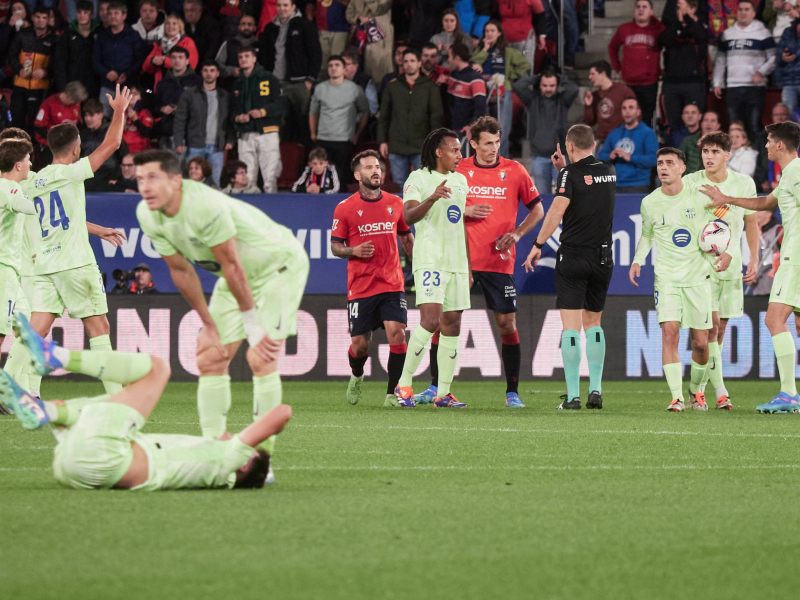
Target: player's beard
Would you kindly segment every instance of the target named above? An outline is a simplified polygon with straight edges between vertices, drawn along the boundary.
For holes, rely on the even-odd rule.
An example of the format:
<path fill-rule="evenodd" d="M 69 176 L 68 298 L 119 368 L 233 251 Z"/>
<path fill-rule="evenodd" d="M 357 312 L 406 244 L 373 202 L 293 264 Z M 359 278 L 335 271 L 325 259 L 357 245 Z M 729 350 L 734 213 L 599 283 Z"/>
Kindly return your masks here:
<path fill-rule="evenodd" d="M 372 179 L 362 180 L 360 184 L 362 186 L 368 190 L 373 191 L 380 189 L 381 183 L 379 177 L 376 184 Z"/>

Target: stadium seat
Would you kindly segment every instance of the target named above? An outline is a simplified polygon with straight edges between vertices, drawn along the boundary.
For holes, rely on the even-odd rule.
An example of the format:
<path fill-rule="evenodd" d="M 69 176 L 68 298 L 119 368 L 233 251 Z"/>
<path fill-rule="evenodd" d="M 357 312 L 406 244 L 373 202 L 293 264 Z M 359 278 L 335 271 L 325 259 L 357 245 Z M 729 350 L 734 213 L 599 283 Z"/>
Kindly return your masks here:
<path fill-rule="evenodd" d="M 280 148 L 282 164 L 282 171 L 278 180 L 278 188 L 287 189 L 292 186 L 299 176 L 306 163 L 306 151 L 304 145 L 296 143 L 289 142 L 280 144 Z"/>

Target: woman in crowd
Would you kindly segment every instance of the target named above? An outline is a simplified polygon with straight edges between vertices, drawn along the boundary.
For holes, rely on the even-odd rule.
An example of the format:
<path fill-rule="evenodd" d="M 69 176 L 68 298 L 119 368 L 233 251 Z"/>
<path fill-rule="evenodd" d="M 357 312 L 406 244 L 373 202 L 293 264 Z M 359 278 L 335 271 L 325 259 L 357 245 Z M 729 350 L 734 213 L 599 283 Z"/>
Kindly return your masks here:
<path fill-rule="evenodd" d="M 738 173 L 753 177 L 756 168 L 758 156 L 758 151 L 750 147 L 750 145 L 745 128 L 741 121 L 734 121 L 730 126 L 729 131 L 729 135 L 732 145 L 730 158 L 728 164 L 729 169 Z"/>
<path fill-rule="evenodd" d="M 212 168 L 210 162 L 206 159 L 202 157 L 194 157 L 187 164 L 187 168 L 189 179 L 198 182 L 203 183 L 213 188 L 216 188 L 213 181 L 212 174 Z"/>
<path fill-rule="evenodd" d="M 189 63 L 193 70 L 197 69 L 199 57 L 195 43 L 191 38 L 185 35 L 185 26 L 183 20 L 176 15 L 169 15 L 164 22 L 164 36 L 161 41 L 153 44 L 153 48 L 144 62 L 143 67 L 144 72 L 155 76 L 155 87 L 166 73 L 172 67 L 168 52 L 176 45 L 186 48 L 189 53 Z"/>
<path fill-rule="evenodd" d="M 438 47 L 440 54 L 439 63 L 449 69 L 448 50 L 454 42 L 462 42 L 472 52 L 475 47 L 474 39 L 463 32 L 457 13 L 455 9 L 449 9 L 444 12 L 442 19 L 442 31 L 431 37 L 430 41 Z"/>

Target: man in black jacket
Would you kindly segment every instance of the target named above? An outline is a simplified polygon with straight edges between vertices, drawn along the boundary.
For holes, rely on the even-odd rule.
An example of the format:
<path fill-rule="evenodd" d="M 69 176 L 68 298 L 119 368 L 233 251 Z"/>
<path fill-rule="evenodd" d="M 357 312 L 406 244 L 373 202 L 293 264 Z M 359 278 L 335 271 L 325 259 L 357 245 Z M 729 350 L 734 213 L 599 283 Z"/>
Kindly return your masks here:
<path fill-rule="evenodd" d="M 212 169 L 212 178 L 216 186 L 220 188 L 220 177 L 224 161 L 224 151 L 232 148 L 235 135 L 229 119 L 230 111 L 230 95 L 216 85 L 220 74 L 217 64 L 212 60 L 205 60 L 200 73 L 204 84 L 200 87 L 187 88 L 181 96 L 175 115 L 173 126 L 173 134 L 176 151 L 182 154 L 188 147 L 187 162 L 196 157 L 203 157 L 210 162 Z"/>
<path fill-rule="evenodd" d="M 180 46 L 174 46 L 169 53 L 172 66 L 169 72 L 159 83 L 154 94 L 154 107 L 156 115 L 162 117 L 158 123 L 159 145 L 161 149 L 170 150 L 174 149 L 173 134 L 174 115 L 183 92 L 185 88 L 202 86 L 202 80 L 189 65 L 189 51 Z"/>
<path fill-rule="evenodd" d="M 202 0 L 184 0 L 183 9 L 185 21 L 185 32 L 188 37 L 192 38 L 195 43 L 201 61 L 214 58 L 219 48 L 221 40 L 221 25 L 217 20 L 204 13 Z"/>
<path fill-rule="evenodd" d="M 80 0 L 76 6 L 77 15 L 76 19 L 70 23 L 68 29 L 59 39 L 54 54 L 56 91 L 63 91 L 68 82 L 75 81 L 80 81 L 85 87 L 90 98 L 98 98 L 100 88 L 100 79 L 90 66 L 92 61 L 92 54 L 95 40 L 100 30 L 100 24 L 93 21 L 94 6 L 90 0 Z"/>
<path fill-rule="evenodd" d="M 259 48 L 258 61 L 280 81 L 287 104 L 281 129 L 281 140 L 299 142 L 308 146 L 310 142 L 310 133 L 308 120 L 311 90 L 321 68 L 322 52 L 317 29 L 313 23 L 304 18 L 292 0 L 276 0 L 277 17 L 266 26 L 259 39 Z"/>
<path fill-rule="evenodd" d="M 660 44 L 665 48 L 664 57 L 665 66 L 662 91 L 664 98 L 667 119 L 671 129 L 675 131 L 683 126 L 681 117 L 684 106 L 691 104 L 697 105 L 701 113 L 705 110 L 706 91 L 708 84 L 706 69 L 708 35 L 707 26 L 702 23 L 697 13 L 697 0 L 678 0 L 675 20 L 665 21 L 666 28 L 659 37 Z"/>
<path fill-rule="evenodd" d="M 255 18 L 249 15 L 244 15 L 240 18 L 237 36 L 225 40 L 219 48 L 215 60 L 221 71 L 222 83 L 226 90 L 231 90 L 234 82 L 239 75 L 238 49 L 244 46 L 252 46 L 258 52 L 257 24 Z"/>

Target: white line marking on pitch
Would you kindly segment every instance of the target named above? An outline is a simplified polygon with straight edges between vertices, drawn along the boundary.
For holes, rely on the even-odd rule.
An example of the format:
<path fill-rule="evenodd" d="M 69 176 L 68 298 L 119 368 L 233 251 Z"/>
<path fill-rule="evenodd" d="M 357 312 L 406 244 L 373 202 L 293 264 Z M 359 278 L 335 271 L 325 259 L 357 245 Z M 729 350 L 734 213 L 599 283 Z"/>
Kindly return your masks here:
<path fill-rule="evenodd" d="M 401 471 L 454 470 L 461 471 L 484 470 L 547 470 L 558 471 L 581 470 L 729 470 L 778 469 L 798 469 L 800 465 L 794 464 L 786 465 L 662 465 L 658 466 L 642 465 L 592 465 L 576 466 L 538 465 L 524 466 L 518 465 L 496 466 L 400 466 L 380 466 L 376 465 L 358 466 L 291 466 L 275 467 L 275 471 L 284 470 L 288 471 L 297 470 L 322 470 L 351 471 L 374 470 Z"/>

